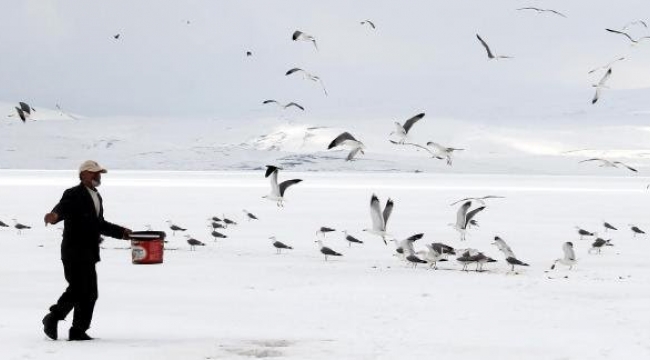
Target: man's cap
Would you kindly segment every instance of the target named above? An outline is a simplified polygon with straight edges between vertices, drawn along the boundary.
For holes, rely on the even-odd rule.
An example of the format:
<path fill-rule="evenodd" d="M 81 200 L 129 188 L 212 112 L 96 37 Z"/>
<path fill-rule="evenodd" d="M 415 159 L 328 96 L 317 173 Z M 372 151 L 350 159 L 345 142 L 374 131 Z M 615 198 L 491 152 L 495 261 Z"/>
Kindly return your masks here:
<path fill-rule="evenodd" d="M 96 172 L 106 173 L 107 171 L 106 169 L 102 167 L 95 161 L 91 160 L 87 160 L 80 165 L 79 169 L 79 173 L 82 173 L 83 171 Z"/>

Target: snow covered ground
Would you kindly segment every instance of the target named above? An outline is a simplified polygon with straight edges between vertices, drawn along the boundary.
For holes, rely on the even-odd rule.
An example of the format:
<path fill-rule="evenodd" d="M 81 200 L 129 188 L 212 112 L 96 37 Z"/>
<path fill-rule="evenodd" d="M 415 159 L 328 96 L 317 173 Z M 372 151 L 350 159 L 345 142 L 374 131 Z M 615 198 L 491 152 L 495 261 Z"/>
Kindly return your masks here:
<path fill-rule="evenodd" d="M 619 177 L 300 172 L 282 171 L 279 179 L 301 178 L 305 181 L 289 189 L 285 209 L 261 198 L 269 190 L 262 172 L 163 172 L 108 171 L 102 186 L 107 219 L 139 231 L 149 224 L 166 231 L 165 219 L 189 228 L 187 232 L 208 244 L 191 252 L 182 235 L 169 236 L 163 265 L 132 265 L 128 242 L 106 239 L 99 268 L 100 296 L 90 334 L 99 340 L 85 343 L 46 340 L 40 320 L 65 286 L 59 259 L 60 229 L 42 225 L 42 217 L 58 200 L 63 190 L 76 184 L 75 171 L 4 170 L 0 172 L 0 220 L 10 222 L 11 217 L 34 228 L 19 235 L 12 229 L 0 229 L 0 287 L 4 290 L 0 302 L 0 358 L 5 359 L 235 359 L 259 358 L 298 359 L 391 359 L 420 357 L 458 360 L 484 358 L 517 359 L 642 359 L 650 356 L 650 301 L 649 238 L 632 236 L 628 224 L 650 229 L 647 177 Z M 455 261 L 440 264 L 440 270 L 412 269 L 393 256 L 394 247 L 361 231 L 371 225 L 367 206 L 372 192 L 383 202 L 390 196 L 396 203 L 388 228 L 399 240 L 421 231 L 426 235 L 416 243 L 416 250 L 433 241 L 480 249 L 499 260 L 483 273 L 463 272 Z M 447 223 L 454 222 L 456 208 L 448 205 L 460 198 L 491 194 L 507 197 L 490 201 L 486 210 L 477 216 L 480 227 L 471 231 L 465 244 Z M 314 241 L 320 225 L 346 230 L 366 243 L 348 248 L 340 232 L 326 235 L 325 243 L 345 256 L 325 262 Z M 530 267 L 509 276 L 502 255 L 490 243 L 495 234 L 501 236 Z M 591 240 L 579 240 L 575 226 L 598 232 L 616 245 L 595 256 L 587 254 Z M 572 240 L 579 260 L 577 268 L 548 271 L 552 261 L 562 255 L 561 244 Z M 206 219 L 214 215 L 237 219 L 239 224 L 224 231 L 229 238 L 212 241 Z M 269 235 L 293 246 L 294 250 L 276 256 Z M 603 233 L 603 219 L 619 227 L 617 232 Z M 258 215 L 260 221 L 244 221 L 242 208 Z M 70 320 L 59 325 L 60 338 L 66 339 Z"/>

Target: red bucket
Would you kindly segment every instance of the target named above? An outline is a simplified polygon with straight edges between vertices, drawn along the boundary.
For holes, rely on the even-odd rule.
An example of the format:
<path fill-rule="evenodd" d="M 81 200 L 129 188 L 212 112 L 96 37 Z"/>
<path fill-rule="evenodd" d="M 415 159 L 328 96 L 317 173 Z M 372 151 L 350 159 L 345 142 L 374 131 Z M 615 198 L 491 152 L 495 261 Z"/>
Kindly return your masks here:
<path fill-rule="evenodd" d="M 164 244 L 164 240 L 166 236 L 165 232 L 159 231 L 137 231 L 130 234 L 132 254 L 132 264 L 157 264 L 163 262 Z"/>

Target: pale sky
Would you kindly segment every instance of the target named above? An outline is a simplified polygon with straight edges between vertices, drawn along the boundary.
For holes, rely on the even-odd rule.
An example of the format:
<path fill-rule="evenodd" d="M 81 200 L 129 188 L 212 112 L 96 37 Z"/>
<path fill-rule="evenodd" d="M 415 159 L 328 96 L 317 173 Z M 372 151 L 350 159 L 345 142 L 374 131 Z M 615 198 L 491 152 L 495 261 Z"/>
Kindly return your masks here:
<path fill-rule="evenodd" d="M 418 112 L 461 118 L 517 118 L 535 114 L 599 113 L 615 102 L 638 112 L 645 108 L 650 87 L 650 41 L 634 47 L 622 36 L 605 32 L 605 28 L 620 29 L 627 23 L 650 15 L 650 0 L 601 0 L 547 1 L 531 0 L 393 1 L 379 0 L 353 1 L 153 0 L 0 0 L 1 25 L 0 42 L 5 50 L 0 63 L 0 102 L 28 101 L 35 107 L 53 108 L 58 103 L 68 111 L 89 116 L 145 116 L 246 118 L 269 116 L 273 111 L 261 104 L 263 100 L 295 101 L 308 108 L 304 115 L 318 118 L 407 117 Z M 621 56 L 628 57 L 615 65 L 609 86 L 597 106 L 591 106 L 592 86 L 602 74 L 587 75 L 588 70 Z M 283 75 L 291 67 L 300 67 L 322 78 L 330 96 L 325 97 L 318 85 L 296 76 Z M 515 59 L 490 61 L 474 34 L 479 33 L 497 54 L 510 55 Z M 319 52 L 310 43 L 291 41 L 293 30 L 301 30 L 317 38 Z M 568 17 L 515 9 L 526 6 L 555 9 Z M 627 30 L 636 37 L 650 35 L 650 30 L 638 25 Z M 378 26 L 375 31 L 359 23 L 369 18 Z M 253 51 L 253 56 L 246 58 L 245 51 Z"/>

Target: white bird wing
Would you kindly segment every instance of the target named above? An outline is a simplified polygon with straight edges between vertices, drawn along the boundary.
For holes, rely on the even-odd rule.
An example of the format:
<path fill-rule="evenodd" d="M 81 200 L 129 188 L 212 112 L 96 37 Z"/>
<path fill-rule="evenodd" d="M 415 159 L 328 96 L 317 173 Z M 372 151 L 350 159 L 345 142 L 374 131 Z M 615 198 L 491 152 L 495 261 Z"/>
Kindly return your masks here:
<path fill-rule="evenodd" d="M 271 189 L 271 194 L 276 197 L 281 197 L 280 189 L 278 183 L 278 171 L 276 170 L 271 173 L 269 177 L 270 181 Z"/>
<path fill-rule="evenodd" d="M 422 149 L 426 151 L 433 156 L 437 155 L 436 154 L 436 153 L 427 147 L 416 143 L 406 142 L 404 142 L 403 145 L 409 145 L 415 147 L 419 149 Z M 399 143 L 391 141 L 391 142 L 395 144 L 399 144 Z"/>
<path fill-rule="evenodd" d="M 598 83 L 597 86 L 598 87 L 603 87 L 606 81 L 608 80 L 612 73 L 612 68 L 609 68 L 608 70 Z"/>
<path fill-rule="evenodd" d="M 457 212 L 456 227 L 460 229 L 464 229 L 466 226 L 466 218 L 467 212 L 469 208 L 471 205 L 471 201 L 467 201 L 459 208 Z"/>
<path fill-rule="evenodd" d="M 570 243 L 569 244 L 568 242 L 563 245 L 564 257 L 565 259 L 570 260 L 574 260 L 576 259 L 575 254 L 573 247 Z"/>
<path fill-rule="evenodd" d="M 361 151 L 361 147 L 356 147 L 351 150 L 346 158 L 346 161 L 350 161 L 351 160 Z"/>
<path fill-rule="evenodd" d="M 503 239 L 499 238 L 494 240 L 499 250 L 503 252 L 506 258 L 510 257 L 515 258 L 516 258 L 515 254 L 509 246 Z"/>
<path fill-rule="evenodd" d="M 376 195 L 373 194 L 371 198 L 370 209 L 370 213 L 372 222 L 372 226 L 373 230 L 380 231 L 385 231 L 385 226 L 384 219 L 382 215 L 379 200 Z"/>

